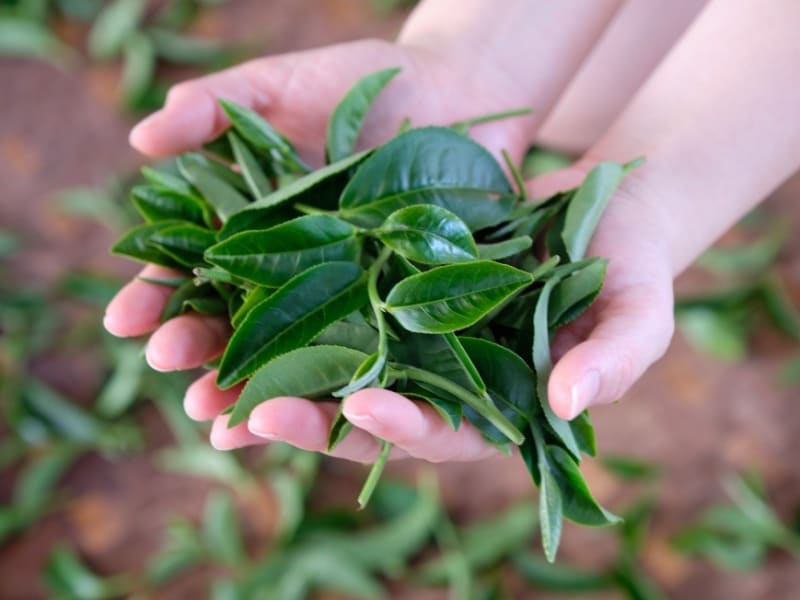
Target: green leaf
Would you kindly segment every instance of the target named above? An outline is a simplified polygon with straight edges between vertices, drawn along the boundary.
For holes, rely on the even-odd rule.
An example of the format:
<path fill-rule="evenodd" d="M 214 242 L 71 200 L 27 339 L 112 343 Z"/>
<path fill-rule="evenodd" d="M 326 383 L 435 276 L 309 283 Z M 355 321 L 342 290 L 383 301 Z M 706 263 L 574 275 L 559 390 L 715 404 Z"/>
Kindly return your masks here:
<path fill-rule="evenodd" d="M 152 185 L 141 185 L 134 187 L 131 191 L 131 198 L 139 211 L 146 220 L 151 223 L 167 220 L 179 220 L 192 222 L 201 225 L 208 223 L 210 216 L 209 210 L 200 199 L 189 193 L 185 193 Z"/>
<path fill-rule="evenodd" d="M 423 385 L 412 382 L 404 385 L 399 389 L 405 396 L 417 398 L 427 401 L 437 412 L 442 419 L 450 426 L 453 431 L 458 431 L 463 417 L 463 405 L 459 402 L 443 398 L 441 392 L 432 388 L 430 389 Z"/>
<path fill-rule="evenodd" d="M 362 78 L 351 88 L 334 109 L 327 126 L 327 155 L 329 162 L 335 162 L 353 154 L 358 136 L 368 111 L 378 95 L 384 88 L 399 72 L 401 68 L 391 68 L 372 73 Z"/>
<path fill-rule="evenodd" d="M 358 255 L 360 244 L 354 227 L 334 217 L 326 215 L 307 215 L 262 231 L 248 231 L 237 234 L 208 249 L 206 259 L 236 276 L 260 285 L 269 286 L 280 286 L 292 277 L 310 267 L 321 263 L 335 261 L 355 261 Z"/>
<path fill-rule="evenodd" d="M 342 409 L 344 404 L 340 404 L 337 410 L 337 412 L 330 426 L 327 444 L 327 451 L 330 452 L 347 436 L 352 429 L 352 423 L 345 418 Z"/>
<path fill-rule="evenodd" d="M 485 384 L 491 398 L 506 418 L 518 429 L 522 429 L 527 421 L 538 417 L 539 412 L 536 394 L 536 378 L 534 373 L 521 357 L 509 349 L 484 339 L 461 337 L 459 339 Z M 470 407 L 464 406 L 464 414 L 472 423 L 477 425 L 483 434 L 495 443 L 507 443 L 507 438 L 484 420 Z"/>
<path fill-rule="evenodd" d="M 554 328 L 562 326 L 572 321 L 582 314 L 594 301 L 601 291 L 604 282 L 608 261 L 599 259 L 595 259 L 585 267 L 564 278 L 552 291 L 549 309 L 549 327 Z"/>
<path fill-rule="evenodd" d="M 75 403 L 37 379 L 31 378 L 26 382 L 25 397 L 26 402 L 36 413 L 42 417 L 57 431 L 68 439 L 89 444 L 97 444 L 105 428 L 98 419 Z"/>
<path fill-rule="evenodd" d="M 550 466 L 549 470 L 560 489 L 564 515 L 574 521 L 585 525 L 596 526 L 613 524 L 621 522 L 620 518 L 602 508 L 593 497 L 576 463 L 569 453 L 559 446 L 546 445 L 547 461 Z"/>
<path fill-rule="evenodd" d="M 250 311 L 231 338 L 221 362 L 217 382 L 223 389 L 230 387 L 247 376 L 275 357 L 306 344 L 316 337 L 324 328 L 362 307 L 367 302 L 366 285 L 366 273 L 358 265 L 342 262 L 332 262 L 313 267 L 290 280 L 272 295 Z"/>
<path fill-rule="evenodd" d="M 231 218 L 224 226 L 221 232 L 221 238 L 224 239 L 238 232 L 248 229 L 267 228 L 258 226 L 264 219 L 275 213 L 275 209 L 294 202 L 318 206 L 335 208 L 338 197 L 349 180 L 349 171 L 367 158 L 371 152 L 367 151 L 349 157 L 316 170 L 281 187 L 277 190 L 257 200 Z"/>
<path fill-rule="evenodd" d="M 761 287 L 761 295 L 767 313 L 777 328 L 792 339 L 800 341 L 800 315 L 793 305 L 787 292 L 776 275 L 772 273 L 766 277 Z"/>
<path fill-rule="evenodd" d="M 205 265 L 204 252 L 217 241 L 214 233 L 202 227 L 186 223 L 162 228 L 153 234 L 150 238 L 149 244 L 156 247 L 161 251 L 174 259 L 179 263 L 190 268 Z"/>
<path fill-rule="evenodd" d="M 532 239 L 528 236 L 519 236 L 501 242 L 490 244 L 478 244 L 478 253 L 480 258 L 486 260 L 501 260 L 515 255 L 528 249 L 532 246 Z"/>
<path fill-rule="evenodd" d="M 14 486 L 13 499 L 13 506 L 18 517 L 25 523 L 33 521 L 46 510 L 54 498 L 56 484 L 70 467 L 79 455 L 79 450 L 73 444 L 61 443 L 52 447 L 49 452 L 28 462 L 20 473 Z"/>
<path fill-rule="evenodd" d="M 529 273 L 503 264 L 486 261 L 473 262 L 442 266 L 404 279 L 393 287 L 386 298 L 386 310 L 396 318 L 407 330 L 422 333 L 446 333 L 469 327 L 534 281 Z"/>
<path fill-rule="evenodd" d="M 272 398 L 282 396 L 296 396 L 309 398 L 324 397 L 348 382 L 358 367 L 366 357 L 364 353 L 348 348 L 338 346 L 318 345 L 295 349 L 277 357 L 256 371 L 245 386 L 236 403 L 228 425 L 233 426 L 246 420 L 253 408 L 257 405 Z"/>
<path fill-rule="evenodd" d="M 245 556 L 239 523 L 233 501 L 229 494 L 221 490 L 216 490 L 210 493 L 206 501 L 203 523 L 203 537 L 208 550 L 217 558 L 227 565 L 233 566 L 240 565 Z"/>
<path fill-rule="evenodd" d="M 106 5 L 102 12 L 98 15 L 89 33 L 88 42 L 89 54 L 93 59 L 103 61 L 111 59 L 118 55 L 129 38 L 136 30 L 144 14 L 146 6 L 145 0 L 114 0 Z"/>
<path fill-rule="evenodd" d="M 208 294 L 209 285 L 203 284 L 197 286 L 193 280 L 187 279 L 172 293 L 165 304 L 160 316 L 160 322 L 163 323 L 185 312 L 185 306 L 187 302 L 195 298 L 205 296 Z"/>
<path fill-rule="evenodd" d="M 258 199 L 267 195 L 272 191 L 272 187 L 266 175 L 253 154 L 247 146 L 233 131 L 229 131 L 227 136 L 233 151 L 236 162 L 238 164 L 254 198 Z"/>
<path fill-rule="evenodd" d="M 188 154 L 178 158 L 178 164 L 182 173 L 201 193 L 206 201 L 212 206 L 223 223 L 235 213 L 249 206 L 249 201 L 235 189 L 227 179 L 219 176 L 219 169 L 209 169 L 202 161 L 191 158 L 192 155 Z M 205 159 L 207 163 L 214 164 Z"/>
<path fill-rule="evenodd" d="M 220 99 L 219 103 L 230 120 L 233 127 L 241 137 L 257 150 L 267 153 L 294 172 L 308 173 L 310 169 L 300 158 L 291 144 L 280 134 L 262 117 L 257 113 L 247 108 L 227 100 Z"/>
<path fill-rule="evenodd" d="M 236 311 L 231 317 L 231 326 L 237 329 L 241 323 L 250 311 L 250 310 L 270 296 L 275 291 L 272 289 L 258 287 L 247 291 L 245 295 L 242 303 Z"/>
<path fill-rule="evenodd" d="M 552 362 L 550 352 L 549 325 L 549 316 L 550 294 L 559 281 L 559 277 L 551 277 L 545 284 L 540 293 L 533 313 L 533 335 L 532 358 L 536 373 L 539 402 L 548 424 L 553 431 L 570 451 L 578 458 L 580 457 L 580 448 L 568 422 L 555 415 L 550 405 L 547 392 L 549 377 L 552 370 Z"/>
<path fill-rule="evenodd" d="M 376 380 L 382 372 L 386 363 L 387 354 L 376 352 L 369 355 L 355 371 L 347 385 L 331 393 L 335 397 L 343 398 L 366 387 Z"/>
<path fill-rule="evenodd" d="M 575 192 L 567 206 L 563 230 L 561 236 L 569 257 L 573 262 L 583 258 L 595 229 L 607 205 L 626 173 L 625 167 L 617 163 L 605 162 L 594 167 Z"/>
<path fill-rule="evenodd" d="M 190 184 L 183 179 L 179 174 L 146 166 L 141 168 L 141 175 L 151 184 L 157 187 L 172 191 L 182 195 L 192 196 L 194 192 Z"/>
<path fill-rule="evenodd" d="M 382 242 L 407 259 L 425 264 L 442 264 L 475 260 L 478 255 L 476 246 L 469 229 L 454 213 L 434 205 L 422 204 L 402 208 L 391 214 L 380 228 L 374 233 Z"/>
<path fill-rule="evenodd" d="M 651 480 L 657 478 L 661 473 L 661 469 L 658 465 L 644 461 L 635 457 L 619 455 L 604 455 L 601 462 L 606 469 L 616 476 L 624 480 L 636 481 L 639 480 Z"/>
<path fill-rule="evenodd" d="M 378 341 L 378 335 L 376 330 L 365 322 L 350 322 L 346 320 L 342 320 L 332 324 L 316 337 L 312 343 L 322 345 L 339 345 L 358 350 L 366 354 L 370 354 L 377 351 Z"/>
<path fill-rule="evenodd" d="M 150 243 L 151 238 L 162 230 L 180 223 L 176 221 L 166 221 L 158 223 L 141 225 L 132 228 L 111 247 L 111 253 L 121 255 L 147 263 L 152 263 L 172 268 L 180 268 L 180 264 L 171 256 Z"/>
<path fill-rule="evenodd" d="M 340 200 L 340 215 L 358 225 L 366 227 L 380 227 L 389 215 L 403 207 L 418 204 L 433 204 L 448 209 L 464 221 L 472 232 L 501 222 L 509 213 L 513 199 L 510 186 L 499 164 L 482 146 L 446 128 L 430 127 L 412 130 L 397 137 L 378 149 L 361 166 L 343 191 Z"/>
<path fill-rule="evenodd" d="M 561 537 L 563 522 L 563 507 L 561 494 L 556 480 L 550 471 L 540 466 L 539 518 L 543 549 L 548 562 L 554 562 Z"/>
<path fill-rule="evenodd" d="M 113 372 L 100 391 L 95 402 L 95 409 L 102 417 L 115 418 L 126 412 L 138 397 L 141 379 L 145 369 L 145 362 L 142 356 L 142 345 L 137 343 L 124 342 L 119 344 L 113 355 L 115 367 Z"/>

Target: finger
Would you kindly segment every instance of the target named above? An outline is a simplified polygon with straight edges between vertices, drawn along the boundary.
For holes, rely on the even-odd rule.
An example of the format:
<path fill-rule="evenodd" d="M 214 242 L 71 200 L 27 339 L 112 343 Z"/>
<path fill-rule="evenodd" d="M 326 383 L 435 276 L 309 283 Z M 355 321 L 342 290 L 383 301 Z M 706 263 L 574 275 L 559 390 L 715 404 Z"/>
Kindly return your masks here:
<path fill-rule="evenodd" d="M 260 72 L 267 69 L 263 62 L 267 59 L 256 59 L 211 75 L 180 83 L 170 89 L 163 108 L 149 116 L 133 128 L 129 138 L 131 145 L 142 153 L 153 156 L 163 156 L 175 154 L 196 148 L 217 135 L 228 125 L 228 119 L 216 100 L 223 98 L 230 100 L 259 112 L 265 112 L 272 99 Z M 273 61 L 268 69 L 274 88 L 280 89 L 281 82 L 287 77 L 287 61 Z"/>
<path fill-rule="evenodd" d="M 209 438 L 211 445 L 218 450 L 231 450 L 255 445 L 259 445 L 267 443 L 267 441 L 249 431 L 246 422 L 238 424 L 233 427 L 228 427 L 228 422 L 231 415 L 220 415 L 215 418 L 212 427 Z"/>
<path fill-rule="evenodd" d="M 572 419 L 590 406 L 612 402 L 620 398 L 651 364 L 662 356 L 669 344 L 674 328 L 671 285 L 668 278 L 661 284 L 645 284 L 616 292 L 612 300 L 600 310 L 597 316 L 598 323 L 586 340 L 569 350 L 554 367 L 548 385 L 549 401 L 554 412 L 562 418 Z"/>
<path fill-rule="evenodd" d="M 145 353 L 147 361 L 152 368 L 158 371 L 169 371 L 189 369 L 199 367 L 219 356 L 224 350 L 230 331 L 229 323 L 224 319 L 193 314 L 177 316 L 163 324 L 150 338 Z"/>
<path fill-rule="evenodd" d="M 258 405 L 252 412 L 248 421 L 248 426 L 250 433 L 257 436 L 261 443 L 272 441 L 283 441 L 302 449 L 324 453 L 359 462 L 374 462 L 380 451 L 380 446 L 373 436 L 357 428 L 352 429 L 331 453 L 326 452 L 330 428 L 339 405 L 331 402 L 314 402 L 303 398 L 291 397 L 277 397 Z M 403 453 L 394 452 L 392 458 L 402 457 Z"/>
<path fill-rule="evenodd" d="M 206 421 L 214 419 L 226 408 L 236 402 L 244 384 L 240 384 L 226 390 L 222 390 L 215 384 L 218 371 L 214 370 L 205 374 L 193 382 L 186 391 L 184 398 L 184 410 L 191 419 L 198 421 Z"/>
<path fill-rule="evenodd" d="M 161 314 L 167 301 L 174 291 L 173 287 L 146 282 L 136 278 L 121 289 L 111 301 L 107 307 L 103 322 L 105 328 L 113 335 L 120 337 L 132 337 L 141 335 L 151 332 L 159 326 Z M 137 276 L 154 279 L 168 279 L 182 276 L 181 273 L 156 265 L 147 265 Z"/>
<path fill-rule="evenodd" d="M 529 197 L 536 200 L 548 198 L 559 192 L 571 189 L 578 186 L 586 176 L 590 167 L 588 161 L 582 161 L 571 166 L 547 173 L 541 175 L 532 179 L 527 182 L 528 193 Z"/>
<path fill-rule="evenodd" d="M 392 391 L 380 389 L 364 389 L 345 399 L 343 412 L 347 419 L 360 428 L 403 449 L 411 456 L 434 462 L 479 460 L 495 454 L 496 450 L 483 440 L 478 430 L 464 422 L 458 431 L 453 431 L 436 411 L 426 404 L 416 403 Z"/>

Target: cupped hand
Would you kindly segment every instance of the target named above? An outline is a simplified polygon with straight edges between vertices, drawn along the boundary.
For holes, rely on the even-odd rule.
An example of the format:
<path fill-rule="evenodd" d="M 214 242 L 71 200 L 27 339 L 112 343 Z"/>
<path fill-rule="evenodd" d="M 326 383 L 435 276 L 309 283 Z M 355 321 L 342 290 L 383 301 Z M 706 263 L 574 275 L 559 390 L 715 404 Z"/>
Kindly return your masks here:
<path fill-rule="evenodd" d="M 462 93 L 469 85 L 468 64 L 460 74 L 458 64 L 446 63 L 429 49 L 366 40 L 331 47 L 255 60 L 219 73 L 177 85 L 169 93 L 164 107 L 136 126 L 129 137 L 133 147 L 150 156 L 167 156 L 196 148 L 222 132 L 229 123 L 215 100 L 223 97 L 258 111 L 291 140 L 310 164 L 322 164 L 326 122 L 337 101 L 359 77 L 376 70 L 396 66 L 403 69 L 377 101 L 366 122 L 360 139 L 364 146 L 374 145 L 390 137 L 406 117 L 415 125 L 443 124 L 526 105 L 524 100 L 504 91 L 506 86 L 483 80 L 478 90 Z M 431 407 L 411 401 L 391 391 L 370 389 L 353 394 L 344 401 L 344 414 L 356 427 L 335 450 L 334 455 L 362 462 L 374 461 L 380 449 L 375 436 L 395 444 L 393 457 L 410 455 L 433 462 L 483 459 L 496 451 L 468 424 L 453 432 Z M 151 334 L 145 356 L 155 370 L 170 371 L 197 368 L 222 354 L 231 330 L 225 319 L 187 314 L 160 324 L 159 318 L 172 289 L 142 280 L 176 275 L 165 268 L 148 264 L 138 278 L 126 285 L 108 305 L 104 323 L 111 334 L 125 337 Z M 210 442 L 221 450 L 280 440 L 308 450 L 324 451 L 337 404 L 294 398 L 269 399 L 254 410 L 248 422 L 229 429 L 221 411 L 236 400 L 240 387 L 222 391 L 215 386 L 216 372 L 209 372 L 192 384 L 186 393 L 185 408 L 189 416 L 198 420 L 214 420 Z M 497 155 L 505 148 L 516 161 L 529 143 L 530 129 L 520 118 L 481 125 L 473 130 L 473 137 Z"/>

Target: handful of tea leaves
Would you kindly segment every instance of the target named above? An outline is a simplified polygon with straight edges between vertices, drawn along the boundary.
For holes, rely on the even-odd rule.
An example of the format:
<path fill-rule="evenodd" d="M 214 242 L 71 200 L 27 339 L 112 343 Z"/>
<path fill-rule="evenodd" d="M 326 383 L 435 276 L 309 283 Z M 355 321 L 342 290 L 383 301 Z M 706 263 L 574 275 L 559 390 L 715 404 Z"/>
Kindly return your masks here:
<path fill-rule="evenodd" d="M 569 423 L 553 414 L 546 395 L 551 363 L 549 340 L 556 329 L 576 318 L 594 301 L 603 283 L 606 261 L 583 256 L 603 210 L 630 165 L 600 163 L 579 187 L 537 204 L 527 202 L 521 177 L 509 160 L 508 167 L 516 179 L 516 193 L 496 159 L 466 135 L 469 122 L 447 127 L 406 128 L 380 147 L 356 153 L 355 144 L 369 106 L 399 69 L 389 69 L 366 76 L 340 102 L 328 122 L 327 165 L 311 172 L 290 142 L 258 115 L 231 102 L 219 101 L 233 126 L 205 148 L 208 152 L 182 154 L 172 171 L 143 168 L 147 184 L 133 189 L 131 197 L 147 223 L 131 230 L 112 248 L 115 253 L 185 271 L 187 279 L 162 283 L 176 286 L 162 319 L 188 311 L 229 317 L 234 332 L 219 363 L 218 386 L 225 388 L 248 381 L 230 413 L 230 426 L 244 422 L 255 405 L 276 396 L 344 397 L 366 387 L 381 386 L 430 403 L 455 430 L 466 419 L 491 443 L 507 451 L 511 443 L 517 445 L 540 491 L 541 528 L 545 552 L 552 561 L 559 542 L 563 517 L 594 526 L 618 521 L 594 500 L 578 468 L 582 453 L 595 454 L 594 433 L 586 413 Z M 390 452 L 386 442 L 358 501 L 367 501 Z M 339 413 L 329 434 L 331 448 L 346 436 L 351 426 Z M 547 258 L 537 260 L 532 247 Z"/>

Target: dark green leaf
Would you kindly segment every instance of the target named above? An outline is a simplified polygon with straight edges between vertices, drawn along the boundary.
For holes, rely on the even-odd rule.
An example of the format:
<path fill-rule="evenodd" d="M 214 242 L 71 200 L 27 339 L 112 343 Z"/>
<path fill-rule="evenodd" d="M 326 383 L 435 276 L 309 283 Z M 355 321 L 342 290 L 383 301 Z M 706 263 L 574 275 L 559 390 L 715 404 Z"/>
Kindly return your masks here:
<path fill-rule="evenodd" d="M 204 252 L 217 241 L 213 232 L 202 227 L 186 223 L 162 228 L 151 236 L 149 243 L 181 264 L 190 268 L 205 265 Z"/>
<path fill-rule="evenodd" d="M 182 178 L 179 174 L 146 166 L 141 168 L 141 174 L 147 181 L 155 186 L 169 190 L 184 195 L 193 195 L 193 191 L 191 185 Z"/>
<path fill-rule="evenodd" d="M 96 19 L 89 34 L 88 43 L 89 53 L 94 60 L 109 60 L 119 54 L 127 40 L 136 30 L 143 16 L 146 6 L 145 0 L 112 0 L 103 10 Z"/>
<path fill-rule="evenodd" d="M 316 337 L 324 328 L 362 307 L 367 302 L 366 287 L 366 273 L 354 263 L 332 262 L 313 267 L 290 280 L 272 295 L 251 310 L 234 333 L 223 356 L 217 381 L 221 388 L 227 388 L 253 373 L 260 367 L 277 356 L 306 344 Z"/>
<path fill-rule="evenodd" d="M 499 223 L 508 215 L 512 201 L 510 186 L 500 166 L 484 148 L 472 141 L 446 128 L 431 128 L 413 129 L 399 136 L 377 150 L 358 170 L 342 193 L 340 200 L 340 212 L 343 217 L 365 227 L 380 227 L 390 214 L 403 207 L 418 204 L 433 204 L 447 209 L 459 216 L 473 231 Z M 494 195 L 501 195 L 501 199 L 493 199 Z"/>
<path fill-rule="evenodd" d="M 421 333 L 446 333 L 469 327 L 495 308 L 530 284 L 533 280 L 530 274 L 507 265 L 486 261 L 474 262 L 443 266 L 406 278 L 394 286 L 387 297 L 386 308 L 408 330 Z"/>
<path fill-rule="evenodd" d="M 150 223 L 167 220 L 179 220 L 188 221 L 201 225 L 208 223 L 210 216 L 208 209 L 201 200 L 193 195 L 152 185 L 135 186 L 131 191 L 131 198 L 141 214 Z"/>
<path fill-rule="evenodd" d="M 346 419 L 342 411 L 343 404 L 340 404 L 329 431 L 327 446 L 327 451 L 330 452 L 347 436 L 352 429 L 352 423 Z"/>
<path fill-rule="evenodd" d="M 180 268 L 180 264 L 171 256 L 150 243 L 152 237 L 164 229 L 180 224 L 176 221 L 166 221 L 158 223 L 142 225 L 132 228 L 118 241 L 111 248 L 112 253 L 126 256 L 143 262 L 157 264 L 172 268 Z"/>
<path fill-rule="evenodd" d="M 358 350 L 367 354 L 377 352 L 378 336 L 377 331 L 364 321 L 360 322 L 351 322 L 344 320 L 334 323 L 323 331 L 318 337 L 314 339 L 314 344 L 325 345 L 339 345 Z"/>
<path fill-rule="evenodd" d="M 549 470 L 560 488 L 564 515 L 574 521 L 585 525 L 598 526 L 619 523 L 621 519 L 602 508 L 592 496 L 584 479 L 577 465 L 569 453 L 559 446 L 549 445 L 546 449 Z"/>
<path fill-rule="evenodd" d="M 400 68 L 391 68 L 372 73 L 360 79 L 348 92 L 336 106 L 330 118 L 327 128 L 327 154 L 329 162 L 335 162 L 353 154 L 363 122 L 371 106 L 378 95 L 383 89 L 400 70 Z"/>
<path fill-rule="evenodd" d="M 573 262 L 583 258 L 595 229 L 607 205 L 623 178 L 626 171 L 624 166 L 616 163 L 604 162 L 594 167 L 575 192 L 567 206 L 563 229 L 561 236 L 569 257 Z"/>
<path fill-rule="evenodd" d="M 333 392 L 334 397 L 344 398 L 370 385 L 379 377 L 383 370 L 386 363 L 386 353 L 375 352 L 367 357 L 353 374 L 349 383 L 345 386 Z"/>
<path fill-rule="evenodd" d="M 603 466 L 613 474 L 618 477 L 625 480 L 647 480 L 655 478 L 659 476 L 661 472 L 660 466 L 643 461 L 635 457 L 618 455 L 604 455 L 602 459 Z"/>
<path fill-rule="evenodd" d="M 407 259 L 425 264 L 442 264 L 475 260 L 478 255 L 476 246 L 469 229 L 456 215 L 446 209 L 433 205 L 422 204 L 402 208 L 391 214 L 380 228 L 374 232 L 382 242 Z"/>
<path fill-rule="evenodd" d="M 206 259 L 236 276 L 260 285 L 278 286 L 309 267 L 325 262 L 338 261 L 354 261 L 358 255 L 360 243 L 356 236 L 356 230 L 351 225 L 334 217 L 326 215 L 307 215 L 263 231 L 250 231 L 239 233 L 208 249 Z"/>
<path fill-rule="evenodd" d="M 255 372 L 247 383 L 236 403 L 229 422 L 230 426 L 243 422 L 255 406 L 274 397 L 285 396 L 295 396 L 311 398 L 324 397 L 348 382 L 367 355 L 353 349 L 336 346 L 319 345 L 295 349 L 272 360 Z"/>

